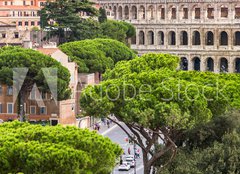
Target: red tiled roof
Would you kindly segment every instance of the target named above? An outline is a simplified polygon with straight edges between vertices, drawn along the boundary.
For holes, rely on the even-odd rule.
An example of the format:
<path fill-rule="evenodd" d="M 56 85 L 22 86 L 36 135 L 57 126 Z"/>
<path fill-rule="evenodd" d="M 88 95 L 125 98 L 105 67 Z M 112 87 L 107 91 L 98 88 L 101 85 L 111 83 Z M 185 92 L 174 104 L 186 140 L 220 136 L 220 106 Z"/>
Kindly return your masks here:
<path fill-rule="evenodd" d="M 36 50 L 46 55 L 51 55 L 58 50 L 60 49 L 57 48 L 39 48 Z"/>

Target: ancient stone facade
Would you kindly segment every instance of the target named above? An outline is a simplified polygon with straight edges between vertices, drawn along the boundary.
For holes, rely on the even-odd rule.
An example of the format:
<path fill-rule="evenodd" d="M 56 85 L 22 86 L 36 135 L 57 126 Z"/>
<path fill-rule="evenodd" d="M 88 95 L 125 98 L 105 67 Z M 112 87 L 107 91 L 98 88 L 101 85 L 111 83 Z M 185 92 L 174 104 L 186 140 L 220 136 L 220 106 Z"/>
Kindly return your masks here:
<path fill-rule="evenodd" d="M 181 63 L 180 68 L 186 70 L 195 70 L 221 72 L 240 72 L 240 0 L 98 0 L 99 4 L 103 7 L 117 20 L 122 20 L 131 22 L 136 28 L 137 33 L 135 38 L 132 39 L 132 48 L 136 50 L 141 54 L 149 52 L 160 52 L 176 54 L 181 58 Z"/>

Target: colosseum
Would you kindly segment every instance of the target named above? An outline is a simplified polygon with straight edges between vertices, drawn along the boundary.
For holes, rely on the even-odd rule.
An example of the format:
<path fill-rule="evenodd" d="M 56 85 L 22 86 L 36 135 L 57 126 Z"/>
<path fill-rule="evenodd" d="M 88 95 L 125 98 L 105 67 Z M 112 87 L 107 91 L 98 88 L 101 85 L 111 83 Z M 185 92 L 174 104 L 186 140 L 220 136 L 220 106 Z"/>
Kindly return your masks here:
<path fill-rule="evenodd" d="M 176 54 L 181 58 L 180 68 L 184 70 L 195 70 L 221 72 L 235 72 L 240 73 L 240 0 L 98 0 L 100 6 L 106 9 L 107 13 L 115 19 L 127 21 L 133 24 L 136 28 L 136 37 L 131 40 L 131 47 L 136 50 L 141 54 L 149 52 L 162 52 Z"/>

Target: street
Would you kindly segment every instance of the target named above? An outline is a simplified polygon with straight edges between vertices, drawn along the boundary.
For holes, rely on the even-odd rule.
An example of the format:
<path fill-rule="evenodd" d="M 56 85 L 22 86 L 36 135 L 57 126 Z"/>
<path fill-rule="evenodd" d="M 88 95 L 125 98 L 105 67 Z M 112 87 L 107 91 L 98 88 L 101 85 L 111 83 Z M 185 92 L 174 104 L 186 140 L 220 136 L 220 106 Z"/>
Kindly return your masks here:
<path fill-rule="evenodd" d="M 100 134 L 101 134 L 104 136 L 108 137 L 114 142 L 119 144 L 123 149 L 126 155 L 127 153 L 128 155 L 128 149 L 130 146 L 131 155 L 135 154 L 134 153 L 133 145 L 132 145 L 127 142 L 126 141 L 127 135 L 121 128 L 116 125 L 113 125 L 108 129 L 107 130 L 103 124 L 103 130 L 100 130 Z M 142 152 L 140 155 L 141 158 L 140 159 L 136 159 L 136 173 L 139 174 L 143 174 L 143 167 L 142 156 Z M 128 171 L 118 171 L 118 164 L 114 169 L 112 173 L 113 174 L 134 174 L 134 168 L 130 168 L 132 169 Z M 136 146 L 138 150 L 138 148 L 140 147 Z M 128 129 L 124 126 L 124 128 Z M 123 156 L 124 158 L 124 155 Z"/>

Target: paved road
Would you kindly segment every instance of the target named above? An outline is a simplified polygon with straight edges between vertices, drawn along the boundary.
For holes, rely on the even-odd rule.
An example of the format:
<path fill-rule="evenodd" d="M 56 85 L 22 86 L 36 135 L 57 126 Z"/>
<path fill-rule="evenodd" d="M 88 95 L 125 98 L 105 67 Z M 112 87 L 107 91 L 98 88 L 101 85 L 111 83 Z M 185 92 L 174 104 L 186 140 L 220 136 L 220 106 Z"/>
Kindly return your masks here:
<path fill-rule="evenodd" d="M 133 156 L 133 145 L 131 145 L 125 141 L 125 140 L 127 136 L 125 132 L 119 127 L 117 125 L 113 125 L 108 129 L 107 130 L 105 126 L 102 126 L 102 129 L 99 133 L 110 138 L 112 141 L 118 143 L 124 150 L 127 155 L 128 150 L 129 146 L 131 148 L 131 152 Z M 143 174 L 143 165 L 142 158 L 136 160 L 136 174 Z M 128 171 L 118 171 L 118 167 L 117 165 L 112 173 L 113 174 L 134 174 L 134 169 L 132 169 Z M 139 148 L 138 146 L 137 148 Z M 141 156 L 142 157 L 142 153 Z"/>

